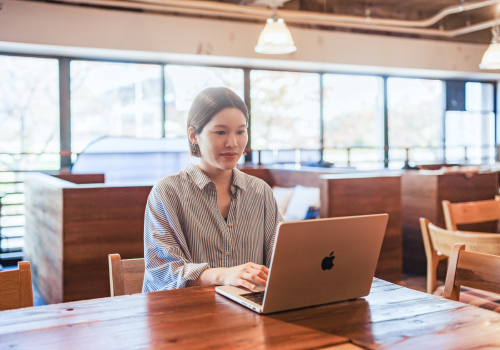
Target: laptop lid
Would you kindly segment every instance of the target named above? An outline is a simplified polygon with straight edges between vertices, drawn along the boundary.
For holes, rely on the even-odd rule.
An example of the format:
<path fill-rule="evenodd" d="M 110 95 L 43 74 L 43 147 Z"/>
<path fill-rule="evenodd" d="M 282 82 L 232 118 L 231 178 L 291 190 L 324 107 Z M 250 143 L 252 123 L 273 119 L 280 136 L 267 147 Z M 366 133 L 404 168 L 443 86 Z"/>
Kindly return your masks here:
<path fill-rule="evenodd" d="M 371 215 L 297 221 L 281 223 L 277 234 L 262 310 L 262 314 L 358 298 L 369 294 L 380 252 L 388 220 L 388 214 Z"/>

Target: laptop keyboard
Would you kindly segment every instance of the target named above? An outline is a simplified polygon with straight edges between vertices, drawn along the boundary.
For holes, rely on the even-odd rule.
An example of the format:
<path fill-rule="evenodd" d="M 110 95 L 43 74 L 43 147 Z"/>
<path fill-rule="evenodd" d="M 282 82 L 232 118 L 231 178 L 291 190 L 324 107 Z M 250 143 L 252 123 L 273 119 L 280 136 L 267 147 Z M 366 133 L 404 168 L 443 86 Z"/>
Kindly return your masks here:
<path fill-rule="evenodd" d="M 264 297 L 264 291 L 260 292 L 255 292 L 239 295 L 259 305 L 262 305 Z"/>

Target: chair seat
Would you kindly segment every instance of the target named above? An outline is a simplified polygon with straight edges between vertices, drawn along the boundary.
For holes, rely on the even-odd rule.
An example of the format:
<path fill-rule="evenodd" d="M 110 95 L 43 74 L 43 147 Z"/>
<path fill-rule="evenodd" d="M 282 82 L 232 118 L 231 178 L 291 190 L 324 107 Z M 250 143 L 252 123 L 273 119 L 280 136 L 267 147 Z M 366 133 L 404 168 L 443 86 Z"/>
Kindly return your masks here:
<path fill-rule="evenodd" d="M 475 289 L 461 286 L 459 301 L 465 303 L 486 309 L 495 312 L 500 313 L 500 294 Z M 433 294 L 438 296 L 442 296 L 444 291 L 444 286 L 439 286 Z"/>

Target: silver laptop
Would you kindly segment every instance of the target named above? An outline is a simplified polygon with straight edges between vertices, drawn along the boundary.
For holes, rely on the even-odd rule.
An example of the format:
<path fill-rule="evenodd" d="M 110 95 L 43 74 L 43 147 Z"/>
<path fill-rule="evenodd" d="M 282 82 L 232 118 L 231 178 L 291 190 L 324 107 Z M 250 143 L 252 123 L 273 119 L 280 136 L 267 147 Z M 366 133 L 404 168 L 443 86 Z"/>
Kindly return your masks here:
<path fill-rule="evenodd" d="M 388 220 L 388 214 L 371 215 L 286 222 L 279 225 L 266 287 L 258 287 L 251 291 L 243 287 L 223 286 L 215 287 L 218 293 L 256 312 L 264 314 L 353 299 L 365 296 L 369 294 Z"/>

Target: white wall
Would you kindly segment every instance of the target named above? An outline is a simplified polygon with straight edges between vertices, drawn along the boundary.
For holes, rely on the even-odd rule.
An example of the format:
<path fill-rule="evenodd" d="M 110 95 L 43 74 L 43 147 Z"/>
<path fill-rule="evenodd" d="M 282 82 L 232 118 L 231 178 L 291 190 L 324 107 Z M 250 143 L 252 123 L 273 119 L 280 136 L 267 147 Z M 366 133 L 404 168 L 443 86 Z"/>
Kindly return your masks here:
<path fill-rule="evenodd" d="M 500 74 L 480 71 L 478 65 L 488 45 L 389 37 L 385 36 L 357 34 L 296 28 L 289 28 L 299 50 L 292 54 L 271 56 L 258 54 L 253 50 L 264 24 L 243 23 L 235 21 L 212 20 L 155 14 L 149 14 L 12 0 L 4 0 L 0 16 L 0 51 L 52 53 L 66 55 L 82 55 L 87 56 L 137 58 L 148 60 L 168 60 L 215 63 L 256 67 L 287 68 L 408 75 L 412 76 L 465 77 L 480 79 L 499 79 Z"/>

